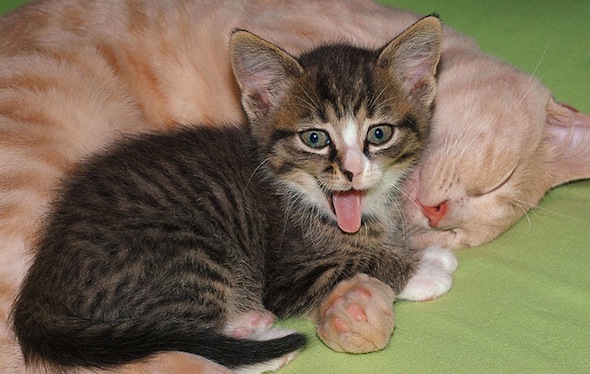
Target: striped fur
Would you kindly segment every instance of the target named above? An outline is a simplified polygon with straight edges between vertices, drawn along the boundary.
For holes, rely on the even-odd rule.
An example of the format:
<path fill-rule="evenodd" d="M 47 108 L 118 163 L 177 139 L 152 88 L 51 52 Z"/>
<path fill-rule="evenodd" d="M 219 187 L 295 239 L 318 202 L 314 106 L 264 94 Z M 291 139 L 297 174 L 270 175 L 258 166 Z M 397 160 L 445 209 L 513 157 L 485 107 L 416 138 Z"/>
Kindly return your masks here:
<path fill-rule="evenodd" d="M 14 327 L 28 364 L 61 370 L 79 367 L 111 368 L 167 350 L 198 354 L 231 368 L 240 368 L 286 355 L 304 345 L 305 337 L 291 332 L 258 342 L 255 333 L 243 335 L 230 327 L 249 314 L 286 316 L 310 314 L 337 283 L 358 273 L 368 273 L 400 292 L 416 268 L 419 254 L 408 245 L 394 207 L 402 177 L 419 156 L 429 130 L 430 108 L 434 92 L 434 74 L 440 51 L 441 23 L 434 16 L 421 21 L 376 52 L 344 45 L 321 46 L 297 59 L 273 45 L 245 31 L 235 32 L 230 45 L 232 61 L 250 123 L 250 131 L 238 126 L 194 127 L 127 138 L 78 166 L 66 177 L 40 236 L 37 253 L 14 308 Z M 337 192 L 361 187 L 364 198 L 361 229 L 353 234 L 341 230 L 337 215 L 329 205 Z M 358 141 L 366 167 L 360 172 L 349 171 L 348 144 L 341 139 L 341 124 L 351 122 L 358 126 Z M 324 131 L 332 140 L 323 151 L 306 145 L 304 135 L 311 131 Z M 374 135 L 374 125 L 392 135 L 379 144 L 382 134 Z M 300 102 L 305 92 L 317 100 Z"/>

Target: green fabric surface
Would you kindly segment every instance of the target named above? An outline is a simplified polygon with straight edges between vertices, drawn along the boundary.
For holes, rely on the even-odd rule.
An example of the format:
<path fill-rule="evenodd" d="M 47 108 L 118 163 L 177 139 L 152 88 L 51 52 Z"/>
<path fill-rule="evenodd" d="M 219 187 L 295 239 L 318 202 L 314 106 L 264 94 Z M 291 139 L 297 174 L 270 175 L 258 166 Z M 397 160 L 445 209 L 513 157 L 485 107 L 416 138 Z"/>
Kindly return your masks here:
<path fill-rule="evenodd" d="M 21 0 L 3 0 L 1 1 L 0 2 L 0 14 L 5 13 L 11 10 L 12 10 L 18 6 L 27 2 L 29 1 Z"/>
<path fill-rule="evenodd" d="M 361 355 L 334 353 L 315 337 L 313 324 L 303 320 L 284 321 L 285 325 L 309 334 L 313 340 L 299 357 L 283 369 L 281 373 L 573 373 L 590 372 L 590 181 L 581 181 L 553 189 L 538 207 L 511 229 L 491 243 L 477 248 L 462 250 L 457 253 L 460 263 L 451 292 L 438 300 L 420 303 L 396 301 L 397 325 L 390 346 L 381 352 Z M 557 100 L 566 102 L 590 114 L 590 4 L 587 0 L 537 1 L 522 2 L 503 0 L 484 2 L 461 0 L 448 0 L 443 3 L 432 0 L 416 1 L 388 1 L 388 3 L 425 14 L 437 12 L 446 24 L 473 37 L 486 52 L 496 55 L 537 76 L 552 90 Z M 25 1 L 13 0 L 0 0 L 0 12 L 4 12 Z"/>

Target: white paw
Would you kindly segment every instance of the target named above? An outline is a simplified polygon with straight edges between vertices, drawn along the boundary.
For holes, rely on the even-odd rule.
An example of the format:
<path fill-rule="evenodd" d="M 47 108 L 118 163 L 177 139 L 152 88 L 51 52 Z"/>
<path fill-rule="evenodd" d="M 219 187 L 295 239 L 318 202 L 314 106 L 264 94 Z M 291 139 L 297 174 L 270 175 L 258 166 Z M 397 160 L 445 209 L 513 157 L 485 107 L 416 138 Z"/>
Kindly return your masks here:
<path fill-rule="evenodd" d="M 451 274 L 457 269 L 458 263 L 456 258 L 450 250 L 437 246 L 431 246 L 424 250 L 423 255 L 416 272 L 408 282 L 406 286 L 398 296 L 399 298 L 414 301 L 422 301 L 434 299 L 446 293 L 452 287 L 452 279 Z"/>

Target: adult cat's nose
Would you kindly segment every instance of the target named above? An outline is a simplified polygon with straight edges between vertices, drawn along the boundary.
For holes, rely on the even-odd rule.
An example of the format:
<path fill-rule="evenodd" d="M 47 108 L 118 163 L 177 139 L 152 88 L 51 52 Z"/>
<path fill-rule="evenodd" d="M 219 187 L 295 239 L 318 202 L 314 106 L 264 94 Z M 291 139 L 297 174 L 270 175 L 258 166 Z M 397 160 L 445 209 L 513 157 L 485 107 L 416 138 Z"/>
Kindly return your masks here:
<path fill-rule="evenodd" d="M 429 221 L 429 225 L 434 228 L 436 228 L 441 220 L 446 214 L 448 210 L 448 203 L 449 202 L 445 201 L 437 206 L 427 206 L 420 204 L 423 214 L 427 217 Z"/>

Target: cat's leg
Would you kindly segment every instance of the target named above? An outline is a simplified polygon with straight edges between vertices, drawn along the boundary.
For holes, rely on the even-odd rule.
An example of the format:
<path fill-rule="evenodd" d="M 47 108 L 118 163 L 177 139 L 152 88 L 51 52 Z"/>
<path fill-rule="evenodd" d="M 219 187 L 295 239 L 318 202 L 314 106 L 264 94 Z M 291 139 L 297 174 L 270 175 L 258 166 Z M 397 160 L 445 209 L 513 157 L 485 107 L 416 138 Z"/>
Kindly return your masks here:
<path fill-rule="evenodd" d="M 225 326 L 224 331 L 225 334 L 238 338 L 252 338 L 259 334 L 263 334 L 267 331 L 270 330 L 275 320 L 275 316 L 271 312 L 264 310 L 260 311 L 251 311 L 239 314 L 228 321 Z"/>
<path fill-rule="evenodd" d="M 272 326 L 276 318 L 274 314 L 266 310 L 251 310 L 251 311 L 240 313 L 233 316 L 227 321 L 224 330 L 225 334 L 241 339 L 259 340 L 260 341 L 276 339 L 295 333 L 297 331 L 274 327 Z M 239 374 L 245 374 L 262 373 L 270 371 L 275 371 L 281 368 L 298 356 L 299 352 L 295 351 L 273 360 L 234 369 L 234 373 Z"/>
<path fill-rule="evenodd" d="M 240 367 L 233 370 L 234 374 L 260 374 L 270 372 L 274 372 L 282 368 L 297 357 L 299 355 L 299 351 L 294 351 L 283 356 L 272 360 L 247 366 Z M 256 335 L 257 340 L 266 340 L 277 339 L 295 332 L 285 329 L 275 328 L 267 331 L 266 335 Z"/>
<path fill-rule="evenodd" d="M 451 288 L 452 282 L 452 273 L 458 268 L 458 262 L 452 251 L 438 246 L 431 246 L 424 250 L 423 255 L 418 266 L 416 273 L 412 276 L 403 290 L 399 293 L 398 297 L 402 299 L 417 301 L 422 301 L 434 299 L 444 294 Z"/>
<path fill-rule="evenodd" d="M 317 334 L 324 343 L 334 350 L 340 352 L 363 353 L 381 350 L 388 344 L 395 325 L 393 306 L 395 295 L 392 289 L 384 283 L 365 274 L 358 274 L 352 278 L 339 283 L 319 307 L 311 316 L 317 323 Z"/>

